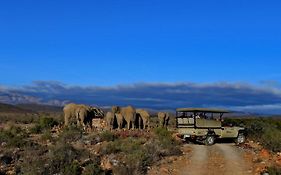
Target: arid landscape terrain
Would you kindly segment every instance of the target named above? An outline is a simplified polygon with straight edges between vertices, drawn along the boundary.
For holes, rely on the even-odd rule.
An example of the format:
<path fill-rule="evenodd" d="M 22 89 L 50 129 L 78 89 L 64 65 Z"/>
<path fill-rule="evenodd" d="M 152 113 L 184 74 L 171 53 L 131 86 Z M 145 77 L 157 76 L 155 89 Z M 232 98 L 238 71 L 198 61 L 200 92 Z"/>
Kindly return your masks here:
<path fill-rule="evenodd" d="M 109 130 L 105 119 L 93 119 L 94 128 L 90 131 L 86 131 L 81 128 L 74 125 L 67 127 L 63 125 L 64 123 L 62 108 L 58 107 L 38 105 L 19 105 L 15 106 L 11 105 L 1 104 L 0 107 L 1 120 L 0 127 L 1 132 L 0 135 L 0 174 L 109 174 L 126 175 L 141 174 L 178 175 L 185 174 L 189 175 L 198 174 L 224 174 L 228 175 L 259 174 L 267 173 L 272 174 L 280 174 L 281 160 L 280 146 L 281 122 L 280 118 L 265 118 L 243 117 L 227 118 L 225 122 L 229 122 L 239 125 L 244 125 L 248 130 L 248 138 L 245 144 L 236 145 L 231 141 L 221 141 L 211 146 L 207 146 L 196 143 L 184 143 L 177 135 L 177 131 L 175 125 L 174 117 L 172 115 L 167 129 L 160 126 L 156 114 L 151 113 L 150 120 L 150 129 L 115 129 Z"/>

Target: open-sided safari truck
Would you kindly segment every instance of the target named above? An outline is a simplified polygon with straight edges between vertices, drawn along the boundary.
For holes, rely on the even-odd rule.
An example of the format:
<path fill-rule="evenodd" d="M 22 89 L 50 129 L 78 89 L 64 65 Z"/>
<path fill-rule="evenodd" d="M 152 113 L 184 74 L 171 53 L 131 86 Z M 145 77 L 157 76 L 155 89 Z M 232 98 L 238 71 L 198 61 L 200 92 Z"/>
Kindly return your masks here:
<path fill-rule="evenodd" d="M 233 139 L 237 144 L 245 143 L 245 128 L 232 126 L 223 126 L 222 123 L 223 120 L 222 117 L 225 113 L 229 113 L 229 111 L 225 110 L 212 109 L 200 108 L 178 108 L 176 111 L 177 115 L 176 116 L 176 124 L 178 132 L 183 139 L 201 142 L 207 145 L 212 145 L 215 143 L 216 139 L 229 138 Z"/>

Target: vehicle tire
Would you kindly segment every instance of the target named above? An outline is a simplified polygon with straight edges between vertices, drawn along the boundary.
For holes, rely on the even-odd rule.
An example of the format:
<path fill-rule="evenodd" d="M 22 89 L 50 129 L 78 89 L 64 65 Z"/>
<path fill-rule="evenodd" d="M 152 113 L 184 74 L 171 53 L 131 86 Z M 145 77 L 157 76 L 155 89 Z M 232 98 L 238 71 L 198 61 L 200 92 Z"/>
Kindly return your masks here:
<path fill-rule="evenodd" d="M 215 142 L 215 137 L 212 135 L 207 135 L 204 141 L 205 145 L 208 145 L 209 146 L 214 144 Z"/>
<path fill-rule="evenodd" d="M 246 138 L 244 134 L 243 133 L 239 133 L 236 139 L 235 140 L 236 145 L 237 144 L 241 144 L 245 142 L 246 140 Z"/>

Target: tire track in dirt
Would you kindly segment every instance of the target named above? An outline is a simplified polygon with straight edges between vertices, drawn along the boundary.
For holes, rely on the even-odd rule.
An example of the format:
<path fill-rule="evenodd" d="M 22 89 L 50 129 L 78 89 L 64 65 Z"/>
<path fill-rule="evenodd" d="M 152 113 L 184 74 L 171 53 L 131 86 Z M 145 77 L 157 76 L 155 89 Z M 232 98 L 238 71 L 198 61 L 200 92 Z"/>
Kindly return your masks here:
<path fill-rule="evenodd" d="M 237 148 L 230 144 L 217 144 L 213 146 L 216 147 L 221 151 L 223 156 L 224 156 L 225 161 L 225 173 L 223 174 L 230 175 L 244 175 L 251 174 L 250 168 L 249 165 L 247 165 L 244 159 L 243 152 Z"/>
<path fill-rule="evenodd" d="M 181 175 L 215 175 L 219 174 L 228 175 L 246 175 L 251 174 L 250 167 L 244 160 L 243 151 L 239 149 L 232 144 L 223 144 L 219 143 L 212 146 L 198 145 L 190 145 L 192 149 L 192 152 L 189 158 L 190 161 L 186 165 L 179 173 Z"/>
<path fill-rule="evenodd" d="M 218 143 L 211 146 L 209 146 L 194 144 L 183 145 L 183 156 L 181 156 L 177 159 L 159 165 L 156 171 L 149 173 L 149 175 L 157 175 L 155 174 L 164 175 L 216 175 L 220 174 L 225 175 L 248 175 L 252 174 L 252 165 L 245 160 L 245 154 L 247 153 L 240 149 L 233 144 Z"/>
<path fill-rule="evenodd" d="M 202 145 L 190 145 L 192 149 L 192 152 L 191 157 L 189 163 L 189 165 L 184 168 L 183 171 L 180 172 L 180 175 L 193 175 L 198 174 L 202 175 L 206 174 L 206 167 L 208 159 L 208 150 L 206 146 Z"/>

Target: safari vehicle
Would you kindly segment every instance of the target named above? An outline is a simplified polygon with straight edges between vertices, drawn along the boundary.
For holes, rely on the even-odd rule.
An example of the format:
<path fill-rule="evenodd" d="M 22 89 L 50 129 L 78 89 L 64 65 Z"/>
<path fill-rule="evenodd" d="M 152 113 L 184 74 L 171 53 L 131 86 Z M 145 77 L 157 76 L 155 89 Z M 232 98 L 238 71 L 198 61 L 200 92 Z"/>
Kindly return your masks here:
<path fill-rule="evenodd" d="M 225 113 L 229 113 L 229 111 L 225 110 L 212 109 L 200 108 L 178 108 L 176 111 L 177 115 L 176 116 L 176 123 L 177 129 L 181 137 L 187 141 L 192 140 L 190 141 L 195 141 L 203 143 L 207 145 L 213 145 L 217 139 L 221 139 L 225 138 L 232 139 L 238 144 L 245 143 L 245 128 L 240 127 L 228 126 L 222 126 L 223 121 L 222 117 Z"/>

